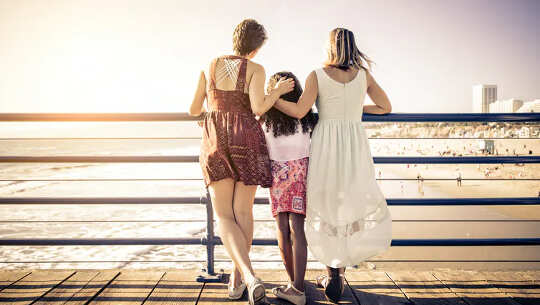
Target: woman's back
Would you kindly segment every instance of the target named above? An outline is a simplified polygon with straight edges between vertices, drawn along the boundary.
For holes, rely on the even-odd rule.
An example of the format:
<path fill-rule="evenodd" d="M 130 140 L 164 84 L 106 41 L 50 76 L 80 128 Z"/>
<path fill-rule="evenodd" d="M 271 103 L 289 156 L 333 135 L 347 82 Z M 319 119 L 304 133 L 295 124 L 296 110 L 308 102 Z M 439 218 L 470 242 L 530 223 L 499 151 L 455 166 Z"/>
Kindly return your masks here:
<path fill-rule="evenodd" d="M 249 97 L 249 82 L 253 73 L 253 65 L 257 65 L 242 56 L 229 55 L 217 57 L 211 62 L 208 74 L 208 105 L 210 111 L 218 111 L 241 112 L 252 113 Z"/>
<path fill-rule="evenodd" d="M 367 80 L 365 70 L 359 69 L 355 75 L 352 70 L 350 73 L 341 73 L 331 70 L 339 70 L 334 68 L 327 69 L 322 68 L 315 70 L 317 76 L 318 90 L 318 96 L 316 101 L 316 105 L 319 113 L 319 120 L 323 121 L 327 119 L 336 120 L 348 120 L 361 121 L 365 97 L 367 90 Z"/>

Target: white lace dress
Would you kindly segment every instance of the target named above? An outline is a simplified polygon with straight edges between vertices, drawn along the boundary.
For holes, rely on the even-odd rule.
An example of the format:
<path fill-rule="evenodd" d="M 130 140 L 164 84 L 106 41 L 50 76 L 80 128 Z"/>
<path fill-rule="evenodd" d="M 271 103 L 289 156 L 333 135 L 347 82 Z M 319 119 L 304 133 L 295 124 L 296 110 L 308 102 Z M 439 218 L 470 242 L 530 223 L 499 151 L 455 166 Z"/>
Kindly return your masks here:
<path fill-rule="evenodd" d="M 306 235 L 310 251 L 315 258 L 325 265 L 336 268 L 357 265 L 368 258 L 386 251 L 389 248 L 392 236 L 392 219 L 383 194 L 375 178 L 374 165 L 366 133 L 362 123 L 362 111 L 367 88 L 365 71 L 360 70 L 355 78 L 346 84 L 340 83 L 330 78 L 322 68 L 316 71 L 319 90 L 316 105 L 319 115 L 319 120 L 312 135 L 307 186 Z"/>

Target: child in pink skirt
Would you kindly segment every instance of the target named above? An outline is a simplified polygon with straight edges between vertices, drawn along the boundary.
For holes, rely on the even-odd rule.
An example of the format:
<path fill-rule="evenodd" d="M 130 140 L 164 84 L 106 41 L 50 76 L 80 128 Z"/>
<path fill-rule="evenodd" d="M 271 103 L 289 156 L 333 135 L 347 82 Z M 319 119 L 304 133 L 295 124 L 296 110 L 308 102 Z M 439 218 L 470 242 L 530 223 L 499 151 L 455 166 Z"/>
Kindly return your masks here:
<path fill-rule="evenodd" d="M 316 122 L 311 110 L 305 117 L 300 120 L 288 116 L 273 107 L 261 117 L 261 119 L 271 162 L 271 170 L 273 179 L 270 194 L 272 214 L 276 220 L 280 252 L 290 280 L 288 287 L 276 287 L 273 291 L 276 296 L 287 300 L 294 304 L 305 304 L 306 300 L 304 290 L 304 278 L 307 260 L 307 244 L 304 229 L 304 222 L 306 210 L 306 188 L 308 164 L 310 147 L 310 134 Z M 268 91 L 272 90 L 281 77 L 294 79 L 295 87 L 293 91 L 282 96 L 282 99 L 292 102 L 297 102 L 302 93 L 302 88 L 296 76 L 289 72 L 280 72 L 273 75 L 269 80 Z"/>

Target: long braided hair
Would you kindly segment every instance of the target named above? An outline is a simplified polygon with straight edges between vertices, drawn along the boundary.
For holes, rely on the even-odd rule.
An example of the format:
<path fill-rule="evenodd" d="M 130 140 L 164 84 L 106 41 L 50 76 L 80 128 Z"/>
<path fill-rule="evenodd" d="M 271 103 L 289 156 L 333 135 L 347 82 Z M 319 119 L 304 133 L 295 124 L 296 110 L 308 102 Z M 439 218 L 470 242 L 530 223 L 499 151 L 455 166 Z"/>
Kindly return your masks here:
<path fill-rule="evenodd" d="M 370 70 L 373 63 L 368 56 L 363 53 L 357 48 L 353 32 L 344 28 L 335 28 L 330 32 L 327 49 L 328 57 L 324 64 L 327 66 L 332 66 L 345 71 L 352 67 L 359 69 Z"/>
<path fill-rule="evenodd" d="M 291 135 L 297 132 L 298 125 L 302 125 L 301 126 L 303 133 L 311 132 L 316 124 L 316 118 L 311 109 L 309 111 L 300 121 L 300 124 L 296 118 L 290 117 L 273 107 L 260 117 L 260 121 L 264 123 L 267 132 L 272 128 L 274 137 L 277 137 L 283 135 Z M 290 78 L 294 79 L 294 90 L 281 96 L 281 98 L 287 101 L 297 103 L 303 92 L 300 82 L 293 73 L 286 71 L 282 71 L 271 76 L 268 83 L 268 88 L 273 88 L 281 77 Z"/>

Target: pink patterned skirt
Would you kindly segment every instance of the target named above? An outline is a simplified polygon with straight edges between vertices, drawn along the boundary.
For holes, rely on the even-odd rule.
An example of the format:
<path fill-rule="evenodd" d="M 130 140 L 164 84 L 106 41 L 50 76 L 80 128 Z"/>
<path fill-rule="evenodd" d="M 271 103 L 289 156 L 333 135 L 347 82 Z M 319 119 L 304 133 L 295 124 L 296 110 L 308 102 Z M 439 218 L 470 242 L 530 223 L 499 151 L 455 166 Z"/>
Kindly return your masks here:
<path fill-rule="evenodd" d="M 305 215 L 306 211 L 306 190 L 307 180 L 308 162 L 309 158 L 306 157 L 301 159 L 286 161 L 279 161 L 271 160 L 271 169 L 273 181 L 270 191 L 272 214 L 274 218 L 278 213 L 285 212 L 297 213 L 298 214 Z"/>

